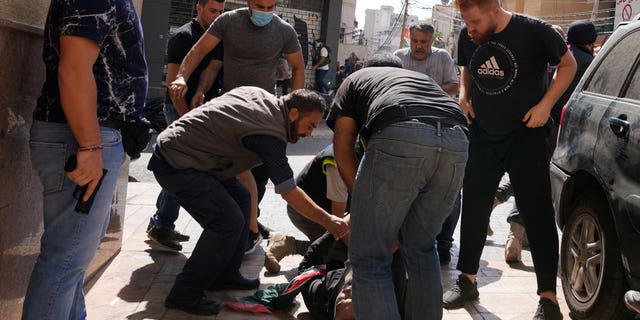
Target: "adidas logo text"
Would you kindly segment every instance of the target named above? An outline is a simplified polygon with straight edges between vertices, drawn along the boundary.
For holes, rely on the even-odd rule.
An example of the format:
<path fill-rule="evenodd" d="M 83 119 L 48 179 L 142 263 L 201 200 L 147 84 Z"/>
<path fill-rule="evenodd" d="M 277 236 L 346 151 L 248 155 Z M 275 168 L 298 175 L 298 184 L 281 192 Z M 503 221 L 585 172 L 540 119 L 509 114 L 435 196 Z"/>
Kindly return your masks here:
<path fill-rule="evenodd" d="M 504 77 L 504 71 L 500 69 L 494 56 L 493 56 L 489 59 L 477 69 L 477 73 L 480 75 L 486 75 L 498 77 Z"/>

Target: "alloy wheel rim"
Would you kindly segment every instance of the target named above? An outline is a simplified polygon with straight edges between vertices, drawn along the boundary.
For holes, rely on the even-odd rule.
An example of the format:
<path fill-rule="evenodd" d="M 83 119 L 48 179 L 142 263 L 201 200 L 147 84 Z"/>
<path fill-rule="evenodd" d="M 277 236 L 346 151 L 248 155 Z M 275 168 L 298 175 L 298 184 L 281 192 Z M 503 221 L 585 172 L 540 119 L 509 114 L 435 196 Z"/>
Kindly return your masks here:
<path fill-rule="evenodd" d="M 579 301 L 583 303 L 587 302 L 597 295 L 600 288 L 603 273 L 605 252 L 601 229 L 596 221 L 591 215 L 583 214 L 578 218 L 571 231 L 570 236 L 570 244 L 569 251 L 567 255 L 568 278 L 573 296 Z"/>

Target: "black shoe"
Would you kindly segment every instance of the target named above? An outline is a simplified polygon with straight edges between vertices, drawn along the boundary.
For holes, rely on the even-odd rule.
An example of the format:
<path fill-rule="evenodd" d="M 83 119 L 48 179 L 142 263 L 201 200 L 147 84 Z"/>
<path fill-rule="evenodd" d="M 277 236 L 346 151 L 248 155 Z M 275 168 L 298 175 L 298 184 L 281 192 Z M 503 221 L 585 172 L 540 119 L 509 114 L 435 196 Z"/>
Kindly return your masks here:
<path fill-rule="evenodd" d="M 275 230 L 265 226 L 259 222 L 258 223 L 258 229 L 260 234 L 261 234 L 263 239 L 268 239 L 271 232 L 275 232 Z"/>
<path fill-rule="evenodd" d="M 216 291 L 221 290 L 248 290 L 257 289 L 260 284 L 259 278 L 250 278 L 244 276 L 238 272 L 235 276 L 227 277 L 229 276 L 222 276 L 218 282 L 213 284 L 208 290 Z"/>
<path fill-rule="evenodd" d="M 258 233 L 254 233 L 250 231 L 249 234 L 244 254 L 246 255 L 254 252 L 260 245 L 263 239 L 263 238 L 259 231 Z"/>
<path fill-rule="evenodd" d="M 628 290 L 624 296 L 624 298 L 625 304 L 629 310 L 638 314 L 640 314 L 640 292 L 632 290 L 629 291 Z"/>
<path fill-rule="evenodd" d="M 173 309 L 177 309 L 191 314 L 202 315 L 214 315 L 219 313 L 221 308 L 220 304 L 214 301 L 209 299 L 205 296 L 200 296 L 202 297 L 187 300 L 167 297 L 164 303 L 167 308 Z"/>
<path fill-rule="evenodd" d="M 183 234 L 179 232 L 174 229 L 172 232 L 173 239 L 176 241 L 181 242 L 186 242 L 190 240 L 190 236 L 188 235 Z"/>
<path fill-rule="evenodd" d="M 538 307 L 536 312 L 534 315 L 533 320 L 562 320 L 563 316 L 560 310 L 558 305 L 546 298 L 540 298 Z"/>
<path fill-rule="evenodd" d="M 190 236 L 188 235 L 182 234 L 174 229 L 172 232 L 173 239 L 179 242 L 186 242 L 190 240 Z M 155 226 L 155 222 L 151 219 L 147 227 L 146 232 L 149 233 Z"/>
<path fill-rule="evenodd" d="M 150 219 L 150 221 L 146 229 L 146 233 L 147 233 L 155 226 L 155 222 L 154 221 Z"/>
<path fill-rule="evenodd" d="M 461 274 L 458 278 L 455 285 L 444 293 L 443 298 L 443 307 L 446 309 L 455 309 L 463 307 L 466 302 L 469 301 L 477 300 L 479 296 L 479 293 L 477 289 L 477 282 L 471 283 L 469 279 L 465 276 Z"/>
<path fill-rule="evenodd" d="M 148 238 L 153 241 L 152 243 L 152 247 L 157 247 L 157 249 L 162 250 L 174 252 L 178 252 L 182 250 L 182 245 L 176 241 L 173 237 L 173 231 L 169 229 L 154 227 L 146 234 Z"/>
<path fill-rule="evenodd" d="M 437 251 L 438 249 L 439 262 L 441 266 L 449 264 L 451 261 L 451 254 L 449 249 L 442 249 L 438 248 Z"/>

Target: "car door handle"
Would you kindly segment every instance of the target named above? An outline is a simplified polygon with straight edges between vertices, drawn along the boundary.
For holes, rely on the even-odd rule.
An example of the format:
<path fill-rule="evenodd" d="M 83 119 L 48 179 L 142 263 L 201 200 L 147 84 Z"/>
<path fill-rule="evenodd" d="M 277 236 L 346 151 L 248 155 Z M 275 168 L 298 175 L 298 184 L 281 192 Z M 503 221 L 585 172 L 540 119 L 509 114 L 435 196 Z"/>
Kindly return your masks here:
<path fill-rule="evenodd" d="M 630 122 L 626 121 L 626 117 L 625 115 L 624 119 L 613 117 L 609 119 L 610 127 L 614 134 L 619 137 L 625 137 L 629 130 L 629 123 Z"/>

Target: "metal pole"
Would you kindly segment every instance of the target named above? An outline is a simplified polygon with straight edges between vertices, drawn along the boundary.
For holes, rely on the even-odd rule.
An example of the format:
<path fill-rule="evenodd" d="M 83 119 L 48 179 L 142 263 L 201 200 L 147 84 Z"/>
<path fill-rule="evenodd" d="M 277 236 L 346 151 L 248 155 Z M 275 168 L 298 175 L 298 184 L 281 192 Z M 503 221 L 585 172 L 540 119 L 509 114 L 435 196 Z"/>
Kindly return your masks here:
<path fill-rule="evenodd" d="M 404 35 L 408 13 L 409 4 L 409 0 L 405 0 L 405 7 L 402 26 L 401 30 L 400 41 L 399 49 L 404 47 Z"/>

